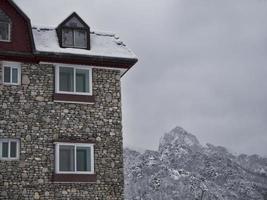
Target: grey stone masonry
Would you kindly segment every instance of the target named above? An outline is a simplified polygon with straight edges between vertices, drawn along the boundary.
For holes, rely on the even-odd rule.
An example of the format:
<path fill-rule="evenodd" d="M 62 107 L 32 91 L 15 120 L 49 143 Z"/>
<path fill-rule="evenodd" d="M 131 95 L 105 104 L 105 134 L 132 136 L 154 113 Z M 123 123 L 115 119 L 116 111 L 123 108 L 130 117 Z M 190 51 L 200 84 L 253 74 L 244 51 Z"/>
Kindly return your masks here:
<path fill-rule="evenodd" d="M 54 87 L 54 66 L 42 64 L 22 64 L 21 77 L 21 85 L 15 86 L 9 86 L 0 84 L 0 139 L 20 139 L 20 158 L 16 161 L 0 161 L 0 199 L 22 200 L 35 199 L 61 199 L 80 200 L 84 199 L 99 200 L 119 200 L 123 199 L 123 156 L 122 139 L 121 106 L 120 73 L 118 70 L 93 68 L 93 94 L 95 97 L 95 103 L 91 104 L 61 103 L 53 101 Z M 96 144 L 94 148 L 95 164 L 96 182 L 90 183 L 58 183 L 51 181 L 55 170 L 55 151 L 54 142 L 61 140 L 92 141 Z"/>

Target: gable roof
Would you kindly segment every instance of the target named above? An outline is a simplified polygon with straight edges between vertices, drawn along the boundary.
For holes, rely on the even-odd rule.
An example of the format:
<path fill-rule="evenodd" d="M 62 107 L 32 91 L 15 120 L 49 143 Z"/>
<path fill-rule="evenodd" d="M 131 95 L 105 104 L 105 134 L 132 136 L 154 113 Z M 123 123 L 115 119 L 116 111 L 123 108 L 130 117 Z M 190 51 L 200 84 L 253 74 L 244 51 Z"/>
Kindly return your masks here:
<path fill-rule="evenodd" d="M 75 12 L 74 12 L 69 16 L 62 22 L 58 25 L 57 29 L 62 26 L 64 26 L 64 24 L 65 24 L 74 17 L 78 19 L 87 29 L 91 29 L 90 28 L 87 24 L 88 23 L 84 22 L 84 20 Z"/>

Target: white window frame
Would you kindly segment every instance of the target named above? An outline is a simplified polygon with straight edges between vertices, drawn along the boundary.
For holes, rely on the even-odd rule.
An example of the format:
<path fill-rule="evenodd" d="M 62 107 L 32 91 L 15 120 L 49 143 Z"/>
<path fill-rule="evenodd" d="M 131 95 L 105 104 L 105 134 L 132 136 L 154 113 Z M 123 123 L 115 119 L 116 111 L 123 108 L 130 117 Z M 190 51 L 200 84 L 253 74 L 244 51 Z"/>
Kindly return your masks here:
<path fill-rule="evenodd" d="M 55 145 L 55 170 L 56 174 L 93 174 L 95 173 L 94 166 L 94 144 L 82 143 L 72 143 L 56 142 Z M 61 145 L 72 146 L 74 146 L 74 171 L 60 171 L 59 166 L 59 160 L 60 162 L 59 155 L 59 148 Z M 91 171 L 77 171 L 77 162 L 76 158 L 77 150 L 76 152 L 77 147 L 90 147 L 91 149 Z"/>
<path fill-rule="evenodd" d="M 89 96 L 93 95 L 93 93 L 92 88 L 93 90 L 92 83 L 93 83 L 92 78 L 92 68 L 88 66 L 72 65 L 63 64 L 59 64 L 55 66 L 55 72 L 56 76 L 55 85 L 56 93 L 61 94 L 65 94 L 82 95 Z M 58 69 L 61 67 L 66 67 L 73 68 L 74 70 L 74 92 L 60 91 L 59 82 L 60 82 L 59 73 L 60 70 Z M 78 69 L 89 70 L 89 92 L 76 92 L 76 70 Z"/>
<path fill-rule="evenodd" d="M 15 62 L 11 62 L 3 61 L 2 64 L 2 83 L 5 85 L 20 85 L 21 83 L 21 63 Z M 4 77 L 4 69 L 5 67 L 9 67 L 11 69 L 10 71 L 10 82 L 5 82 Z M 18 73 L 18 81 L 17 83 L 13 83 L 12 80 L 12 75 L 13 71 L 12 69 L 17 69 Z"/>
<path fill-rule="evenodd" d="M 0 39 L 1 42 L 11 42 L 11 23 L 10 22 L 6 22 L 0 21 L 0 23 L 7 23 L 8 25 L 8 40 L 4 40 Z"/>
<path fill-rule="evenodd" d="M 19 160 L 20 145 L 20 141 L 17 139 L 0 139 L 0 160 Z M 8 156 L 7 158 L 3 157 L 2 156 L 2 143 L 4 142 L 8 142 Z M 16 142 L 17 146 L 16 153 L 16 157 L 11 157 L 11 142 Z"/>

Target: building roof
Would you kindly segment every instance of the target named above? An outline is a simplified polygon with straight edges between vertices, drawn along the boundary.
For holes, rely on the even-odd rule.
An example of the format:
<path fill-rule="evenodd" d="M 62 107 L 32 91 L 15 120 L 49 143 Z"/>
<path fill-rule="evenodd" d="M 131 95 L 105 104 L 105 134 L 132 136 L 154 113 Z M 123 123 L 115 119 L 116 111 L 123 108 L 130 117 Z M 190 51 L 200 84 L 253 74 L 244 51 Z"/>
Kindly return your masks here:
<path fill-rule="evenodd" d="M 136 55 L 128 48 L 126 46 L 115 34 L 109 33 L 91 31 L 91 50 L 84 49 L 70 48 L 64 48 L 60 47 L 58 38 L 56 28 L 46 27 L 37 27 L 35 26 L 32 28 L 34 40 L 37 52 L 42 52 L 60 54 L 71 54 L 85 56 L 94 56 L 111 57 L 116 58 L 133 59 L 137 59 Z"/>
<path fill-rule="evenodd" d="M 39 62 L 57 63 L 76 64 L 89 65 L 101 67 L 118 68 L 128 71 L 138 60 L 135 54 L 114 34 L 110 33 L 98 32 L 89 30 L 90 48 L 89 49 L 67 48 L 62 48 L 60 44 L 60 38 L 57 38 L 59 34 L 56 27 L 51 28 L 45 27 L 32 27 L 30 20 L 12 0 L 7 0 L 6 3 L 9 3 L 26 21 L 30 37 L 29 44 L 31 47 L 31 51 L 27 52 L 18 50 L 17 46 L 10 43 L 6 43 L 11 50 L 5 50 L 4 48 L 0 48 L 0 59 L 10 60 L 23 62 L 41 63 Z M 22 34 L 28 34 L 24 32 L 16 35 L 18 38 Z M 75 15 L 84 23 L 76 13 L 69 16 Z M 23 40 L 27 42 L 29 40 Z"/>

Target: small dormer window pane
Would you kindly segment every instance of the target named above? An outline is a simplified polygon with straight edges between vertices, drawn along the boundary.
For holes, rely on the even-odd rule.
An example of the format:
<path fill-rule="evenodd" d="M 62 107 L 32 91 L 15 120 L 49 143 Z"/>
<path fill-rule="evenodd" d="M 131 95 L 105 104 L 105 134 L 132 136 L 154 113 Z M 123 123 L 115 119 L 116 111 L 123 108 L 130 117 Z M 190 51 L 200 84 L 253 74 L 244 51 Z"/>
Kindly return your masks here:
<path fill-rule="evenodd" d="M 87 32 L 84 30 L 75 30 L 74 35 L 75 46 L 78 47 L 82 48 L 86 48 L 87 46 Z"/>
<path fill-rule="evenodd" d="M 66 28 L 62 30 L 62 46 L 65 47 L 82 48 L 87 48 L 87 32 L 86 30 L 74 29 L 68 28 Z"/>
<path fill-rule="evenodd" d="M 74 39 L 73 41 L 74 34 L 72 29 L 63 29 L 62 32 L 62 45 L 65 47 L 73 47 L 74 45 Z"/>

